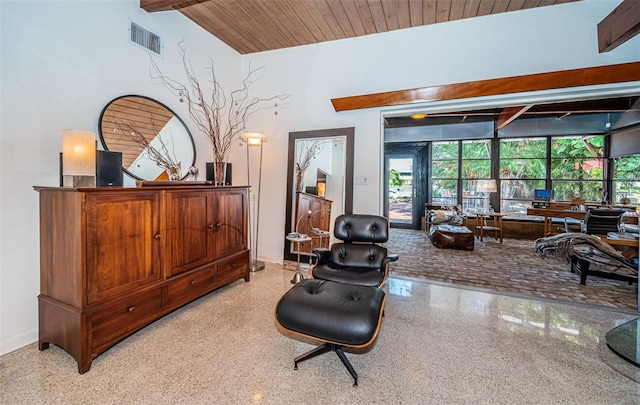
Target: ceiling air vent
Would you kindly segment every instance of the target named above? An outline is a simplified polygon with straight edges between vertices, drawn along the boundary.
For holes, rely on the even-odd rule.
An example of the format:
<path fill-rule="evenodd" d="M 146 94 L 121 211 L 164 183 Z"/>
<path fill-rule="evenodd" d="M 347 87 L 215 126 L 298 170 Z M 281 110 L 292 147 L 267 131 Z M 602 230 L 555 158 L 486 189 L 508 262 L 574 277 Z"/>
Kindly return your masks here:
<path fill-rule="evenodd" d="M 162 56 L 163 42 L 161 37 L 147 29 L 132 21 L 130 21 L 130 30 L 129 41 L 146 49 L 156 54 L 157 55 Z"/>

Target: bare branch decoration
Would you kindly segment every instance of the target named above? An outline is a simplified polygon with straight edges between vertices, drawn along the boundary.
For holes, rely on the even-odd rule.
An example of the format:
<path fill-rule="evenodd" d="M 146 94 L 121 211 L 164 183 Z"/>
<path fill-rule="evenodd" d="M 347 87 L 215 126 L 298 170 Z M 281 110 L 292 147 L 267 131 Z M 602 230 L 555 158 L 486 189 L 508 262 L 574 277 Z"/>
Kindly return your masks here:
<path fill-rule="evenodd" d="M 178 43 L 186 77 L 186 85 L 163 74 L 154 60 L 151 58 L 152 71 L 151 76 L 152 80 L 158 81 L 174 94 L 179 97 L 181 102 L 186 102 L 191 119 L 197 128 L 205 134 L 212 145 L 213 157 L 216 162 L 223 162 L 227 160 L 229 151 L 234 140 L 240 136 L 249 117 L 259 110 L 284 107 L 277 102 L 287 99 L 289 95 L 278 95 L 267 98 L 250 98 L 249 93 L 250 86 L 256 81 L 255 75 L 263 68 L 252 69 L 249 65 L 249 72 L 242 82 L 240 88 L 230 93 L 228 98 L 216 77 L 213 58 L 207 68 L 210 82 L 212 87 L 208 99 L 206 99 L 204 90 L 191 64 L 186 57 L 186 50 L 182 41 Z"/>
<path fill-rule="evenodd" d="M 296 191 L 302 191 L 303 185 L 304 173 L 309 167 L 312 161 L 322 150 L 325 143 L 329 143 L 332 141 L 320 140 L 314 139 L 316 140 L 304 141 L 302 146 L 296 149 L 296 161 L 295 165 L 296 169 Z"/>
<path fill-rule="evenodd" d="M 113 131 L 123 134 L 125 137 L 122 142 L 127 144 L 131 144 L 130 151 L 139 153 L 139 157 L 143 157 L 152 161 L 159 167 L 166 171 L 169 176 L 173 172 L 180 178 L 180 163 L 175 155 L 174 148 L 174 140 L 172 134 L 170 137 L 170 146 L 164 138 L 167 136 L 160 136 L 160 131 L 162 126 L 157 123 L 150 111 L 141 109 L 148 117 L 148 123 L 152 134 L 159 134 L 153 140 L 153 144 L 129 121 L 109 112 L 104 115 L 104 121 L 108 123 L 113 127 Z"/>

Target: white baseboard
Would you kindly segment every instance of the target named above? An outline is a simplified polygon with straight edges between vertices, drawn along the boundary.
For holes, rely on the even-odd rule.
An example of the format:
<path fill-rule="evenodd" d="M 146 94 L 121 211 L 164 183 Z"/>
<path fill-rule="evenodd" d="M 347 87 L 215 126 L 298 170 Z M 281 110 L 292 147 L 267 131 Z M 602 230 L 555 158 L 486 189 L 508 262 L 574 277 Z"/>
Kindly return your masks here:
<path fill-rule="evenodd" d="M 0 341 L 0 356 L 11 352 L 21 348 L 35 342 L 37 342 L 38 338 L 38 333 L 37 329 L 36 329 L 14 336 L 4 339 Z"/>

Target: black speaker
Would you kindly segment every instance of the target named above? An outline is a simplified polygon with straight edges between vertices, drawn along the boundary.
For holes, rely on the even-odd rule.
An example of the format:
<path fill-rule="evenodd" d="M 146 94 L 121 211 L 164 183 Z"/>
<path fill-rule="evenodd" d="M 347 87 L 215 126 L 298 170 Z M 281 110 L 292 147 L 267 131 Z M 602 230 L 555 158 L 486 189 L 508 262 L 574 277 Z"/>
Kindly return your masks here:
<path fill-rule="evenodd" d="M 206 165 L 206 180 L 209 181 L 213 181 L 214 179 L 214 163 L 212 162 L 207 162 Z M 232 165 L 231 163 L 227 163 L 224 185 L 232 185 Z"/>
<path fill-rule="evenodd" d="M 122 153 L 118 152 L 112 152 L 108 151 L 96 150 L 96 186 L 123 186 Z M 59 175 L 60 179 L 60 187 L 63 187 L 63 154 L 60 152 L 60 171 Z"/>
<path fill-rule="evenodd" d="M 116 152 L 97 150 L 96 153 L 96 186 L 123 186 L 122 153 Z"/>

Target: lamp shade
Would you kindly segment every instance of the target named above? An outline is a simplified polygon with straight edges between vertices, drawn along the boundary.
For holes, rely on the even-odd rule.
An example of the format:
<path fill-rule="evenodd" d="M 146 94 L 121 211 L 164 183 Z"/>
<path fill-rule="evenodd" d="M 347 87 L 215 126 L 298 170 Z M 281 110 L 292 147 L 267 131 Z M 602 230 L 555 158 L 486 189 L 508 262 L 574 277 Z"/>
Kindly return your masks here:
<path fill-rule="evenodd" d="M 62 144 L 63 142 L 63 175 L 76 176 L 95 176 L 96 172 L 96 146 L 95 135 L 93 132 L 71 129 L 63 130 Z"/>
<path fill-rule="evenodd" d="M 250 132 L 245 132 L 242 134 L 242 138 L 243 142 L 245 142 L 250 146 L 259 146 L 267 142 L 267 138 L 266 134 L 262 133 Z"/>

